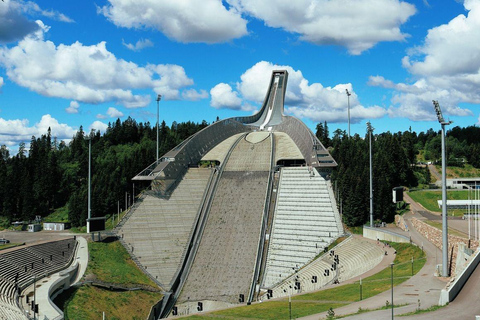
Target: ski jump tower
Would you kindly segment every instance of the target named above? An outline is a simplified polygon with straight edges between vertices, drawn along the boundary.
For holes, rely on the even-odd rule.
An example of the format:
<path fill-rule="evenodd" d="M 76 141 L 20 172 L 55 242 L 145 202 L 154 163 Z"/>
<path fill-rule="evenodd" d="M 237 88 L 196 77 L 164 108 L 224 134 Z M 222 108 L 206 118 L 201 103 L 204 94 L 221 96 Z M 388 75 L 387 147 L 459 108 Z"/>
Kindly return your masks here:
<path fill-rule="evenodd" d="M 135 246 L 135 260 L 166 292 L 164 299 L 153 309 L 153 319 L 196 311 L 211 310 L 240 303 L 250 303 L 284 281 L 297 270 L 310 262 L 343 231 L 329 179 L 331 169 L 337 165 L 327 150 L 301 120 L 284 114 L 284 104 L 288 75 L 286 70 L 275 70 L 272 74 L 262 107 L 259 112 L 251 116 L 231 118 L 215 122 L 187 139 L 133 178 L 134 181 L 148 181 L 152 189 L 145 193 L 134 212 L 118 231 L 123 236 L 123 243 L 132 254 Z M 205 169 L 198 166 L 203 161 L 219 164 Z"/>

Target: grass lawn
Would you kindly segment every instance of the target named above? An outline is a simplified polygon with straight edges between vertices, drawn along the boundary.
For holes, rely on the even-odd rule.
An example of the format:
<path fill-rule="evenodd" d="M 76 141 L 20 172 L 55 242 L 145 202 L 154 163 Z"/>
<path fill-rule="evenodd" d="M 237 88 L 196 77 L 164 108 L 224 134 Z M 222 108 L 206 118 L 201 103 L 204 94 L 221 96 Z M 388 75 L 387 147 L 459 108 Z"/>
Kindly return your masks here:
<path fill-rule="evenodd" d="M 417 247 L 413 245 L 401 243 L 392 243 L 392 245 L 397 251 L 397 255 L 394 261 L 395 264 L 393 269 L 394 279 L 394 285 L 397 285 L 407 280 L 412 274 L 412 266 L 411 259 L 414 258 L 413 271 L 415 275 L 423 266 L 425 262 L 425 254 Z M 320 291 L 295 297 L 295 299 L 310 300 L 341 301 L 348 302 L 360 301 L 360 281 L 354 283 L 327 290 Z M 373 296 L 389 289 L 391 282 L 391 271 L 389 267 L 380 272 L 362 280 L 362 295 L 363 299 Z"/>
<path fill-rule="evenodd" d="M 349 231 L 353 234 L 356 234 L 363 235 L 363 226 L 355 226 L 353 227 L 347 227 Z"/>
<path fill-rule="evenodd" d="M 110 243 L 100 242 L 89 242 L 89 252 L 90 260 L 85 274 L 89 274 L 93 273 L 97 278 L 99 280 L 106 282 L 122 284 L 142 284 L 151 286 L 157 288 L 156 284 L 152 281 L 142 272 L 138 268 L 119 241 L 108 242 Z"/>
<path fill-rule="evenodd" d="M 331 308 L 335 309 L 347 304 L 360 300 L 360 286 L 359 281 L 351 284 L 343 285 L 330 289 L 296 296 L 292 297 L 292 317 L 294 318 L 324 312 Z M 245 306 L 188 317 L 188 319 L 289 319 L 289 306 L 288 297 L 281 300 L 267 301 L 249 306 Z M 397 251 L 397 255 L 394 262 L 394 285 L 397 285 L 409 279 L 412 274 L 412 266 L 411 259 L 414 258 L 413 269 L 413 274 L 417 273 L 421 269 L 425 263 L 425 254 L 418 247 L 408 244 L 392 243 L 392 245 Z M 389 267 L 372 276 L 362 280 L 363 299 L 370 297 L 390 289 L 391 283 L 391 270 Z"/>
<path fill-rule="evenodd" d="M 105 312 L 105 318 L 111 320 L 137 319 L 142 320 L 146 319 L 152 306 L 161 298 L 161 294 L 144 291 L 130 291 L 118 292 L 110 291 L 87 285 L 79 288 L 70 288 L 67 295 L 59 295 L 72 297 L 66 301 L 59 300 L 54 301 L 61 306 L 66 305 L 64 310 L 65 320 L 79 320 L 102 319 L 102 312 Z"/>
<path fill-rule="evenodd" d="M 68 207 L 64 206 L 55 210 L 55 211 L 43 219 L 43 222 L 69 222 L 68 213 Z M 118 223 L 119 218 L 117 214 L 113 215 L 106 215 L 105 228 L 107 230 L 112 230 Z M 86 233 L 86 226 L 81 227 L 74 227 L 70 229 L 71 232 L 78 233 Z M 120 220 L 128 212 L 123 210 L 120 214 Z"/>
<path fill-rule="evenodd" d="M 119 218 L 117 214 L 115 214 L 107 217 L 107 221 L 106 219 L 105 226 L 106 230 L 112 230 L 119 222 Z M 120 213 L 120 220 L 126 215 L 127 211 L 123 211 L 121 212 Z"/>
<path fill-rule="evenodd" d="M 102 319 L 102 312 L 105 312 L 106 319 L 146 319 L 152 306 L 162 298 L 161 292 L 151 292 L 142 290 L 128 291 L 112 291 L 88 285 L 84 285 L 78 288 L 71 288 L 62 294 L 54 301 L 65 312 L 65 319 L 73 319 L 77 320 L 88 319 Z M 154 282 L 139 270 L 119 241 L 110 242 L 89 242 L 89 262 L 86 273 L 86 277 L 93 277 L 103 282 L 117 284 L 132 288 L 142 285 L 158 289 Z"/>
<path fill-rule="evenodd" d="M 48 217 L 43 218 L 43 222 L 69 222 L 68 215 L 68 206 L 64 206 L 55 210 L 54 212 L 47 216 Z"/>
<path fill-rule="evenodd" d="M 397 316 L 407 316 L 421 314 L 429 312 L 435 311 L 445 306 L 435 305 L 434 305 L 430 307 L 425 309 L 418 309 L 415 311 L 399 315 Z"/>
<path fill-rule="evenodd" d="M 290 310 L 289 305 L 288 298 L 285 300 L 273 301 L 260 303 L 249 306 L 245 306 L 223 310 L 208 314 L 189 317 L 187 319 L 271 319 L 273 320 L 290 319 L 289 314 Z M 292 299 L 291 307 L 292 317 L 293 319 L 317 313 L 325 312 L 330 308 L 337 308 L 343 306 L 343 303 L 325 303 L 313 301 L 297 301 Z"/>
<path fill-rule="evenodd" d="M 6 249 L 22 245 L 24 245 L 24 243 L 10 243 L 6 244 L 1 244 L 0 247 L 0 251 Z"/>
<path fill-rule="evenodd" d="M 447 166 L 447 178 L 461 178 L 476 177 L 480 177 L 480 169 L 475 168 L 471 165 L 469 164 L 465 164 L 464 167 Z M 442 173 L 441 172 L 442 169 L 440 165 L 436 166 L 438 172 Z"/>
<path fill-rule="evenodd" d="M 428 210 L 441 213 L 441 209 L 439 208 L 437 200 L 441 200 L 442 196 L 441 194 L 441 190 L 436 191 L 427 190 L 425 191 L 420 190 L 408 192 L 408 195 L 415 201 L 419 203 Z M 468 190 L 447 190 L 447 199 L 452 200 L 464 200 L 468 199 Z M 457 215 L 461 213 L 462 214 L 467 211 L 464 209 L 460 209 L 458 210 L 449 210 L 450 213 L 453 212 Z M 473 193 L 471 197 L 473 197 Z"/>

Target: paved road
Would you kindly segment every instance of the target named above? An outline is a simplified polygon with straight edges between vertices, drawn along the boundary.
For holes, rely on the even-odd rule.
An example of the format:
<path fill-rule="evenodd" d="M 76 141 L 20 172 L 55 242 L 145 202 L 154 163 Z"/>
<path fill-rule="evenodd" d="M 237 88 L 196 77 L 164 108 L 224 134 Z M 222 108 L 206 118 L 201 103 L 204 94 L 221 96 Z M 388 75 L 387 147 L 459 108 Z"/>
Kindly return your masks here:
<path fill-rule="evenodd" d="M 427 308 L 438 303 L 441 289 L 443 289 L 446 283 L 446 279 L 440 279 L 434 276 L 436 265 L 435 257 L 438 256 L 441 260 L 441 251 L 428 241 L 414 229 L 409 220 L 416 215 L 408 214 L 405 217 L 410 232 L 404 232 L 399 229 L 394 231 L 411 237 L 412 241 L 424 249 L 427 255 L 427 261 L 423 268 L 414 276 L 405 282 L 398 286 L 394 287 L 394 304 L 408 304 L 407 306 L 394 309 L 396 315 L 414 311 L 418 305 L 418 300 L 420 300 L 421 308 Z M 378 295 L 362 301 L 353 303 L 341 308 L 334 310 L 337 316 L 351 314 L 357 312 L 359 308 L 366 309 L 376 309 L 385 306 L 386 300 L 391 301 L 391 291 L 389 290 Z M 362 319 L 377 320 L 382 320 L 391 318 L 391 310 L 380 310 L 376 311 L 348 317 L 343 319 L 358 320 Z M 323 313 L 302 318 L 304 320 L 316 320 L 326 318 L 327 314 Z"/>
<path fill-rule="evenodd" d="M 431 175 L 435 177 L 437 181 L 441 181 L 442 177 L 442 176 L 437 170 L 435 166 L 435 165 L 430 164 L 432 165 L 428 165 L 428 167 L 430 171 Z"/>
<path fill-rule="evenodd" d="M 475 225 L 473 219 L 471 219 L 470 224 L 468 220 L 464 220 L 460 217 L 454 217 L 448 216 L 448 227 L 456 230 L 464 234 L 464 238 L 468 238 L 469 234 L 472 239 L 475 237 Z M 418 215 L 418 219 L 426 218 L 424 219 L 440 222 L 442 221 L 442 216 L 438 213 L 429 211 L 419 204 L 414 201 L 408 194 L 409 193 L 404 193 L 404 197 L 406 202 L 410 204 L 411 211 Z M 477 235 L 480 236 L 480 220 L 477 220 Z M 470 228 L 470 233 L 468 232 Z"/>
<path fill-rule="evenodd" d="M 0 238 L 4 237 L 12 243 L 24 243 L 28 244 L 40 242 L 59 240 L 64 238 L 72 236 L 76 234 L 71 233 L 67 230 L 68 231 L 44 231 L 36 232 L 20 231 L 4 230 L 0 232 Z"/>

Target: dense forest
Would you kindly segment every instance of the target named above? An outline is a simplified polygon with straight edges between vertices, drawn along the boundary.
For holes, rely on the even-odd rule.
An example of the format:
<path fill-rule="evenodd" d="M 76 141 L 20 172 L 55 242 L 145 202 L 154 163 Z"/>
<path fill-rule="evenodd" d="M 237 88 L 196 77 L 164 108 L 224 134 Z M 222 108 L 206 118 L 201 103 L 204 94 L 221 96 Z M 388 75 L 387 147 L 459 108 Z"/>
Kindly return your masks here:
<path fill-rule="evenodd" d="M 92 217 L 116 213 L 118 200 L 123 206 L 126 191 L 132 194 L 133 189 L 131 178 L 155 161 L 156 149 L 156 126 L 149 123 L 137 123 L 131 117 L 122 122 L 110 123 L 104 135 L 97 132 L 85 133 L 81 127 L 68 145 L 51 136 L 50 130 L 39 138 L 32 137 L 28 153 L 24 143 L 20 145 L 18 154 L 10 156 L 7 148 L 3 145 L 0 150 L 0 215 L 5 223 L 18 220 L 32 220 L 37 215 L 46 216 L 58 208 L 67 206 L 69 219 L 73 226 L 81 226 L 86 224 L 87 210 L 88 144 L 87 136 L 92 138 Z M 191 135 L 208 125 L 204 120 L 201 124 L 191 122 L 181 123 L 173 122 L 170 128 L 163 122 L 160 126 L 159 153 L 162 155 Z M 141 190 L 135 190 L 136 194 Z"/>
<path fill-rule="evenodd" d="M 426 132 L 416 133 L 409 130 L 404 132 L 372 134 L 372 149 L 374 204 L 374 219 L 389 222 L 393 221 L 395 213 L 395 205 L 392 201 L 392 189 L 399 186 L 410 187 L 416 187 L 420 185 L 428 185 L 430 181 L 430 172 L 423 164 L 427 162 L 437 163 L 441 161 L 441 134 L 430 129 Z M 316 135 L 325 147 L 329 148 L 332 155 L 339 165 L 333 172 L 332 179 L 336 192 L 338 203 L 343 213 L 343 221 L 350 226 L 357 226 L 366 223 L 369 219 L 370 210 L 369 167 L 369 145 L 368 128 L 363 137 L 357 134 L 349 138 L 345 131 L 337 129 L 330 140 L 327 122 L 316 125 Z M 448 165 L 463 166 L 467 162 L 476 168 L 480 168 L 480 127 L 471 126 L 466 128 L 455 127 L 447 132 L 446 140 Z M 421 151 L 423 156 L 417 158 Z"/>
<path fill-rule="evenodd" d="M 47 216 L 55 210 L 64 207 L 68 209 L 68 217 L 73 226 L 85 226 L 87 213 L 88 137 L 92 143 L 92 217 L 108 215 L 116 212 L 119 200 L 123 208 L 126 191 L 132 195 L 133 187 L 131 178 L 155 161 L 156 147 L 156 127 L 148 123 L 138 123 L 131 118 L 111 123 L 103 135 L 99 132 L 84 132 L 81 127 L 68 144 L 53 137 L 50 130 L 40 137 L 32 137 L 28 151 L 22 143 L 17 154 L 12 156 L 4 145 L 0 149 L 0 220 L 6 224 L 18 220 L 32 220 L 36 215 Z M 417 155 L 422 151 L 422 159 L 435 162 L 440 159 L 440 134 L 431 129 L 426 132 L 417 133 L 410 131 L 394 133 L 374 133 L 372 137 L 374 188 L 374 204 L 375 220 L 392 221 L 396 206 L 392 202 L 392 188 L 398 186 L 410 187 L 430 183 L 429 171 L 418 164 Z M 344 222 L 350 226 L 364 224 L 369 218 L 369 148 L 367 132 L 364 137 L 357 134 L 349 138 L 344 131 L 337 129 L 331 137 L 327 122 L 316 125 L 316 135 L 337 161 L 338 167 L 333 171 L 332 178 L 343 213 Z M 461 128 L 455 127 L 447 133 L 447 150 L 450 164 L 463 165 L 464 160 L 476 167 L 480 167 L 480 128 L 474 127 Z M 160 154 L 164 154 L 185 139 L 208 125 L 204 120 L 202 123 L 174 123 L 169 127 L 163 122 L 160 127 Z M 135 196 L 141 191 L 137 185 Z"/>

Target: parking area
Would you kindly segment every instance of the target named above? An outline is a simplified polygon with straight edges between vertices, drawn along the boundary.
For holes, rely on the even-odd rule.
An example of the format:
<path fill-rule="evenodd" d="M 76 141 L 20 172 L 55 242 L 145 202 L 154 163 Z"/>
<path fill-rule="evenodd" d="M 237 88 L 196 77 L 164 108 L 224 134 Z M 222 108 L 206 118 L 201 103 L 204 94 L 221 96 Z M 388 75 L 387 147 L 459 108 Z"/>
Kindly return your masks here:
<path fill-rule="evenodd" d="M 83 235 L 81 234 L 77 234 L 71 233 L 67 231 L 44 231 L 36 232 L 20 231 L 4 230 L 0 232 L 0 239 L 6 239 L 10 241 L 10 243 L 21 243 L 30 244 L 38 242 L 52 241 L 75 235 Z"/>

